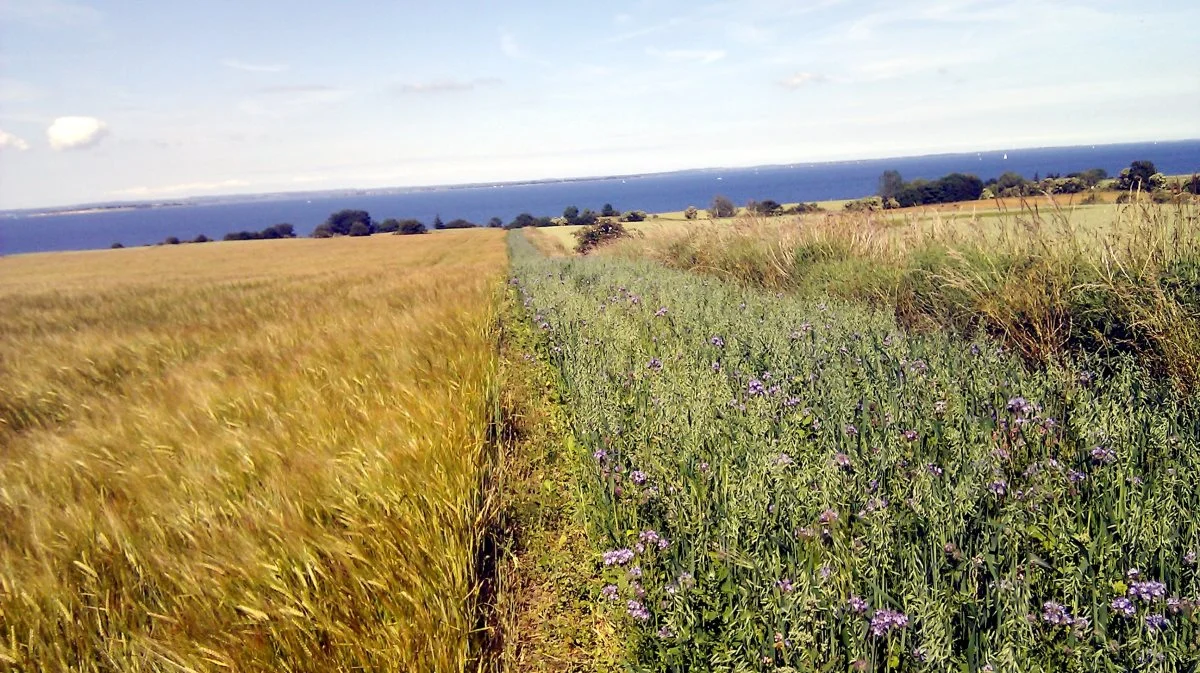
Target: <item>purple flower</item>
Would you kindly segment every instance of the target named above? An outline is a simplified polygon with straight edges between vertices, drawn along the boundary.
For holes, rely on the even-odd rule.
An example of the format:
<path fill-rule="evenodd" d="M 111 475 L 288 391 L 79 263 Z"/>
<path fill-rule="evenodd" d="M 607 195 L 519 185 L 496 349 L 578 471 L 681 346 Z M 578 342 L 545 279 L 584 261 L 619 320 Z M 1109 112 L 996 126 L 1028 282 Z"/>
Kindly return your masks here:
<path fill-rule="evenodd" d="M 678 581 L 679 586 L 684 589 L 688 589 L 695 586 L 695 581 L 691 572 L 684 572 L 679 576 Z"/>
<path fill-rule="evenodd" d="M 627 611 L 630 616 L 637 621 L 643 622 L 648 621 L 650 617 L 650 613 L 640 601 L 634 600 L 630 600 L 627 604 Z"/>
<path fill-rule="evenodd" d="M 833 509 L 826 509 L 819 517 L 819 521 L 823 524 L 829 524 L 838 520 L 839 516 L 838 512 Z"/>
<path fill-rule="evenodd" d="M 940 476 L 944 473 L 944 469 L 935 464 L 929 463 L 926 467 L 927 471 L 934 476 Z"/>
<path fill-rule="evenodd" d="M 786 593 L 790 593 L 794 590 L 794 586 L 791 580 L 787 578 L 784 578 L 776 581 L 775 585 L 781 592 Z"/>
<path fill-rule="evenodd" d="M 618 599 L 618 586 L 611 584 L 604 587 L 601 591 L 601 596 L 607 600 L 614 601 Z"/>
<path fill-rule="evenodd" d="M 918 431 L 910 429 L 905 431 L 901 434 L 907 441 L 911 442 L 917 440 L 919 436 Z"/>
<path fill-rule="evenodd" d="M 665 625 L 658 630 L 657 635 L 660 639 L 667 639 L 674 638 L 675 634 L 669 626 Z"/>
<path fill-rule="evenodd" d="M 598 449 L 592 453 L 593 458 L 599 462 L 604 462 L 607 457 L 607 452 L 603 449 Z"/>
<path fill-rule="evenodd" d="M 1033 415 L 1037 410 L 1037 406 L 1031 402 L 1022 397 L 1015 397 L 1008 400 L 1006 407 L 1008 411 L 1019 417 L 1027 417 Z"/>
<path fill-rule="evenodd" d="M 1111 610 L 1119 615 L 1129 617 L 1133 616 L 1136 612 L 1136 609 L 1133 603 L 1128 599 L 1124 597 L 1119 597 L 1112 600 L 1110 604 Z"/>
<path fill-rule="evenodd" d="M 760 396 L 765 394 L 765 385 L 758 379 L 751 379 L 747 385 L 747 394 L 751 396 Z"/>
<path fill-rule="evenodd" d="M 855 437 L 853 436 L 858 436 L 859 432 L 856 426 L 852 424 L 848 424 L 844 426 L 844 433 L 848 436 Z"/>
<path fill-rule="evenodd" d="M 1068 471 L 1068 480 L 1073 484 L 1078 483 L 1084 481 L 1087 477 L 1086 473 L 1079 471 L 1075 470 Z"/>
<path fill-rule="evenodd" d="M 988 490 L 992 492 L 997 497 L 1003 497 L 1007 491 L 1007 483 L 1003 480 L 997 480 L 988 485 Z"/>
<path fill-rule="evenodd" d="M 715 361 L 711 364 L 712 371 L 717 372 L 721 371 L 721 365 L 719 362 Z"/>
<path fill-rule="evenodd" d="M 643 572 L 640 566 L 634 566 L 629 569 L 627 573 L 628 577 L 632 579 L 636 579 L 642 577 Z"/>
<path fill-rule="evenodd" d="M 793 407 L 797 406 L 801 403 L 801 399 L 797 397 L 788 397 L 784 402 L 784 407 Z"/>
<path fill-rule="evenodd" d="M 822 566 L 819 570 L 819 574 L 822 579 L 828 579 L 833 573 L 833 569 L 827 564 Z"/>
<path fill-rule="evenodd" d="M 851 459 L 847 454 L 838 452 L 835 456 L 834 459 L 835 464 L 841 469 L 848 471 L 852 469 L 852 463 Z"/>
<path fill-rule="evenodd" d="M 667 307 L 663 306 L 658 309 L 655 313 L 655 317 L 661 317 L 666 316 L 668 311 Z"/>
<path fill-rule="evenodd" d="M 707 472 L 709 469 L 709 464 L 706 462 L 701 462 L 698 467 L 701 472 Z"/>
<path fill-rule="evenodd" d="M 1186 565 L 1194 565 L 1197 561 L 1197 552 L 1194 550 L 1189 550 L 1185 555 L 1183 559 Z"/>
<path fill-rule="evenodd" d="M 1043 621 L 1055 626 L 1070 626 L 1074 621 L 1065 607 L 1057 602 L 1050 601 L 1044 603 L 1042 617 Z"/>
<path fill-rule="evenodd" d="M 1157 599 L 1165 598 L 1166 593 L 1166 588 L 1163 583 L 1151 580 L 1150 581 L 1136 582 L 1131 583 L 1128 590 L 1128 596 L 1138 598 L 1145 602 L 1151 602 Z"/>
<path fill-rule="evenodd" d="M 1098 446 L 1091 450 L 1090 454 L 1093 461 L 1098 464 L 1106 464 L 1114 462 L 1116 458 L 1115 451 L 1109 448 Z"/>
<path fill-rule="evenodd" d="M 639 534 L 639 540 L 645 544 L 657 546 L 661 550 L 665 550 L 669 545 L 668 540 L 659 535 L 655 530 L 646 530 Z"/>
<path fill-rule="evenodd" d="M 714 346 L 719 348 L 725 345 L 724 339 L 720 336 L 714 336 L 710 338 L 710 343 Z"/>
<path fill-rule="evenodd" d="M 625 565 L 634 559 L 634 553 L 631 549 L 625 548 L 605 552 L 603 555 L 604 566 Z"/>
<path fill-rule="evenodd" d="M 632 482 L 638 485 L 644 485 L 648 479 L 647 474 L 640 470 L 635 470 L 630 473 L 630 478 Z"/>
<path fill-rule="evenodd" d="M 1149 614 L 1145 616 L 1145 623 L 1148 628 L 1153 631 L 1161 630 L 1167 627 L 1169 623 L 1166 617 L 1161 614 Z"/>
<path fill-rule="evenodd" d="M 869 607 L 867 602 L 862 598 L 856 595 L 851 595 L 847 602 L 848 609 L 853 613 L 861 615 L 866 613 Z"/>
<path fill-rule="evenodd" d="M 662 361 L 658 358 L 651 358 L 647 365 L 647 368 L 654 371 L 659 371 L 663 368 Z"/>
<path fill-rule="evenodd" d="M 876 637 L 881 637 L 893 630 L 905 629 L 908 624 L 908 617 L 901 612 L 884 609 L 879 609 L 875 611 L 870 623 L 871 634 Z"/>
<path fill-rule="evenodd" d="M 773 461 L 776 466 L 789 466 L 794 464 L 794 460 L 786 453 L 781 453 Z"/>

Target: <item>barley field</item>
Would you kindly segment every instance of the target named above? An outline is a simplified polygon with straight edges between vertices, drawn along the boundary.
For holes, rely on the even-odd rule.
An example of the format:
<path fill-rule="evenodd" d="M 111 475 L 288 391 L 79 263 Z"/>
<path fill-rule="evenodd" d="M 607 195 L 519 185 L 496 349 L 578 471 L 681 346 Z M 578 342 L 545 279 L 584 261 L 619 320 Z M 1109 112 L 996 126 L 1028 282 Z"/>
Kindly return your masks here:
<path fill-rule="evenodd" d="M 497 393 L 495 336 L 496 298 L 506 263 L 503 235 L 492 231 L 457 231 L 425 236 L 222 243 L 0 258 L 0 669 L 24 671 L 462 671 L 476 666 L 478 581 L 474 570 L 491 497 L 485 487 Z"/>

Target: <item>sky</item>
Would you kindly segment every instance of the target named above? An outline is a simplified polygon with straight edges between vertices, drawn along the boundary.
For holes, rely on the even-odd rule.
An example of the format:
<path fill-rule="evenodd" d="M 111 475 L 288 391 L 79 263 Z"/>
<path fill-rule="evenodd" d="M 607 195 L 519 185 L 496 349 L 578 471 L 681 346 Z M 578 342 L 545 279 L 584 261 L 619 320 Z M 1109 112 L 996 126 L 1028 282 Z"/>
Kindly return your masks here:
<path fill-rule="evenodd" d="M 1200 138 L 1199 2 L 1178 1 L 977 0 L 612 0 L 607 2 L 286 0 L 0 0 L 0 209 L 222 194 L 505 181 L 894 156 L 1005 148 Z"/>

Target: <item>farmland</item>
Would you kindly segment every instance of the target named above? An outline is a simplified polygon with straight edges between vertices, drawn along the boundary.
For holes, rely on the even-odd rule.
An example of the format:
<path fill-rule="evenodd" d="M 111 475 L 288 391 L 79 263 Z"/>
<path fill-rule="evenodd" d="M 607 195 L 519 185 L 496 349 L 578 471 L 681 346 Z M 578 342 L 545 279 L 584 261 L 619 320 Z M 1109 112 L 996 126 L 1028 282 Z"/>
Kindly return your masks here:
<path fill-rule="evenodd" d="M 192 671 L 464 670 L 477 651 L 475 562 L 491 505 L 482 477 L 492 458 L 488 435 L 497 402 L 495 300 L 506 258 L 501 233 L 455 232 L 432 237 L 251 242 L 17 257 L 0 260 L 0 573 L 0 668 L 30 671 Z"/>

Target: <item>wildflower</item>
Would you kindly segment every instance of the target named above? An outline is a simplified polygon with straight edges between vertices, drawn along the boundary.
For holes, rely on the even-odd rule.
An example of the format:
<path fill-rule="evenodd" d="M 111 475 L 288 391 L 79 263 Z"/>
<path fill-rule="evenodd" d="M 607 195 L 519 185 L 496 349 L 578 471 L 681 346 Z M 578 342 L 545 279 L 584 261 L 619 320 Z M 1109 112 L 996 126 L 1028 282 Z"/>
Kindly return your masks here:
<path fill-rule="evenodd" d="M 927 371 L 928 367 L 927 363 L 923 360 L 918 359 L 910 363 L 909 367 L 911 371 L 919 373 L 923 373 Z"/>
<path fill-rule="evenodd" d="M 1098 464 L 1105 464 L 1112 463 L 1116 458 L 1115 451 L 1109 448 L 1098 446 L 1091 450 L 1090 454 L 1093 461 Z"/>
<path fill-rule="evenodd" d="M 693 575 L 689 572 L 684 572 L 679 576 L 678 581 L 679 586 L 684 589 L 688 589 L 695 586 L 695 581 Z"/>
<path fill-rule="evenodd" d="M 1135 580 L 1139 578 L 1142 572 L 1137 568 L 1132 568 L 1126 571 L 1126 576 L 1128 579 Z"/>
<path fill-rule="evenodd" d="M 663 306 L 658 309 L 655 313 L 655 317 L 665 317 L 668 311 L 667 307 Z"/>
<path fill-rule="evenodd" d="M 839 468 L 848 471 L 852 469 L 852 462 L 850 458 L 846 453 L 839 453 L 835 455 L 834 462 Z"/>
<path fill-rule="evenodd" d="M 1056 602 L 1049 601 L 1044 603 L 1042 617 L 1043 621 L 1055 626 L 1070 626 L 1073 622 L 1072 617 L 1064 606 Z"/>
<path fill-rule="evenodd" d="M 649 612 L 641 602 L 636 600 L 630 600 L 627 604 L 627 610 L 629 615 L 634 619 L 641 622 L 649 621 L 650 616 Z"/>
<path fill-rule="evenodd" d="M 700 471 L 703 472 L 707 472 L 709 469 L 709 464 L 706 462 L 701 462 L 699 466 L 698 466 Z"/>
<path fill-rule="evenodd" d="M 747 385 L 747 394 L 751 396 L 760 396 L 765 394 L 765 387 L 759 379 L 751 379 Z"/>
<path fill-rule="evenodd" d="M 844 431 L 845 435 L 852 437 L 858 436 L 859 432 L 856 426 L 852 424 L 848 424 L 844 426 Z"/>
<path fill-rule="evenodd" d="M 929 463 L 926 467 L 927 471 L 934 476 L 942 476 L 944 472 L 943 468 L 942 468 L 935 464 Z"/>
<path fill-rule="evenodd" d="M 944 400 L 939 400 L 934 404 L 935 412 L 940 415 L 945 413 L 947 408 L 947 402 Z"/>
<path fill-rule="evenodd" d="M 717 361 L 713 361 L 711 365 L 711 367 L 713 372 L 717 372 L 721 371 L 721 364 Z"/>
<path fill-rule="evenodd" d="M 794 464 L 794 460 L 786 453 L 780 453 L 774 460 L 774 465 L 784 467 Z"/>
<path fill-rule="evenodd" d="M 860 615 L 866 613 L 869 607 L 866 601 L 862 598 L 856 595 L 851 595 L 847 602 L 847 608 L 852 612 Z"/>
<path fill-rule="evenodd" d="M 1185 603 L 1177 597 L 1169 597 L 1166 602 L 1169 612 L 1176 614 L 1182 612 Z"/>
<path fill-rule="evenodd" d="M 1130 584 L 1128 591 L 1129 596 L 1141 599 L 1145 602 L 1151 602 L 1165 597 L 1166 589 L 1165 585 L 1160 582 L 1151 580 L 1142 582 L 1134 582 Z"/>
<path fill-rule="evenodd" d="M 1112 611 L 1122 616 L 1131 617 L 1136 613 L 1136 609 L 1133 603 L 1128 599 L 1124 597 L 1119 597 L 1112 600 L 1110 607 Z"/>
<path fill-rule="evenodd" d="M 657 635 L 660 639 L 667 639 L 674 638 L 675 634 L 669 626 L 665 625 L 658 630 Z"/>
<path fill-rule="evenodd" d="M 833 569 L 827 564 L 822 566 L 819 570 L 819 574 L 822 579 L 828 579 L 833 573 Z"/>
<path fill-rule="evenodd" d="M 593 458 L 599 462 L 604 462 L 607 457 L 607 452 L 603 449 L 598 449 L 592 453 Z"/>
<path fill-rule="evenodd" d="M 603 561 L 605 566 L 624 565 L 633 560 L 634 556 L 633 550 L 625 548 L 605 552 L 603 555 Z"/>
<path fill-rule="evenodd" d="M 1185 555 L 1183 559 L 1186 565 L 1195 565 L 1197 561 L 1197 552 L 1194 550 L 1189 550 Z"/>
<path fill-rule="evenodd" d="M 639 534 L 639 540 L 644 543 L 656 546 L 661 550 L 665 550 L 669 545 L 668 540 L 659 535 L 655 530 L 646 530 Z"/>
<path fill-rule="evenodd" d="M 618 599 L 618 586 L 611 584 L 604 587 L 601 591 L 601 596 L 607 600 L 614 601 Z"/>
<path fill-rule="evenodd" d="M 801 399 L 797 397 L 789 397 L 783 402 L 784 406 L 789 408 L 797 406 L 801 403 Z"/>
<path fill-rule="evenodd" d="M 636 579 L 642 577 L 643 572 L 640 566 L 634 566 L 629 569 L 627 573 L 628 577 L 632 579 Z"/>
<path fill-rule="evenodd" d="M 1020 418 L 1028 417 L 1036 413 L 1038 409 L 1035 404 L 1022 397 L 1015 397 L 1008 400 L 1006 407 L 1008 411 Z"/>
<path fill-rule="evenodd" d="M 539 328 L 543 330 L 543 331 L 547 331 L 551 329 L 550 323 L 543 321 L 539 324 Z"/>
<path fill-rule="evenodd" d="M 906 628 L 908 624 L 908 617 L 901 612 L 884 609 L 877 609 L 871 619 L 870 626 L 872 635 L 876 637 L 881 637 L 893 630 L 898 630 Z"/>
<path fill-rule="evenodd" d="M 658 358 L 651 358 L 647 365 L 647 368 L 655 371 L 659 371 L 663 368 L 662 361 Z"/>
<path fill-rule="evenodd" d="M 775 585 L 781 592 L 786 593 L 791 593 L 794 589 L 794 585 L 789 578 L 784 578 L 776 581 Z"/>
<path fill-rule="evenodd" d="M 719 348 L 724 347 L 725 343 L 724 339 L 720 336 L 714 336 L 710 338 L 710 343 L 714 346 Z"/>
<path fill-rule="evenodd" d="M 919 436 L 917 431 L 910 429 L 911 430 L 906 430 L 901 434 L 907 441 L 911 442 L 917 440 Z"/>
<path fill-rule="evenodd" d="M 635 470 L 630 473 L 630 478 L 635 484 L 640 485 L 645 484 L 648 478 L 646 474 L 640 470 Z"/>
<path fill-rule="evenodd" d="M 926 653 L 920 648 L 914 648 L 912 651 L 912 656 L 915 661 L 919 663 L 924 663 L 926 660 Z"/>
<path fill-rule="evenodd" d="M 1086 473 L 1079 471 L 1075 470 L 1069 470 L 1068 475 L 1069 482 L 1073 484 L 1078 483 L 1084 481 L 1087 477 Z"/>
<path fill-rule="evenodd" d="M 1149 614 L 1145 616 L 1145 623 L 1148 628 L 1153 631 L 1161 630 L 1167 627 L 1169 623 L 1166 617 L 1161 614 Z"/>
<path fill-rule="evenodd" d="M 833 509 L 826 509 L 819 517 L 819 521 L 823 524 L 830 524 L 838 520 L 839 516 L 838 512 Z"/>
<path fill-rule="evenodd" d="M 1007 483 L 1003 480 L 997 480 L 988 485 L 988 489 L 997 497 L 1003 497 L 1007 491 Z"/>

